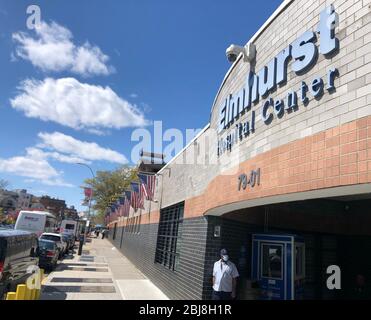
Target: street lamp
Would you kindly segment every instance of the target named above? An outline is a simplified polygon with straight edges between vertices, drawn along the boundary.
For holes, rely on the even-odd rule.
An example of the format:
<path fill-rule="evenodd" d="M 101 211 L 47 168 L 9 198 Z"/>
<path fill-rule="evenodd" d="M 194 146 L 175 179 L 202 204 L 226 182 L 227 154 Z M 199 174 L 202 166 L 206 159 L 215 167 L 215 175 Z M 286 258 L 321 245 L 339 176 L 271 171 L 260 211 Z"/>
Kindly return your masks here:
<path fill-rule="evenodd" d="M 95 177 L 94 173 L 91 167 L 85 163 L 75 163 L 79 165 L 85 166 L 89 169 L 93 177 L 94 179 Z"/>
<path fill-rule="evenodd" d="M 92 195 L 91 193 L 89 199 L 88 212 L 88 216 L 86 222 L 84 236 L 84 244 L 86 243 L 87 233 L 87 225 L 88 221 L 90 221 L 91 202 L 91 200 Z M 94 180 L 95 177 L 94 173 L 91 167 L 85 163 L 77 163 L 75 164 L 81 165 L 87 167 L 90 171 Z"/>

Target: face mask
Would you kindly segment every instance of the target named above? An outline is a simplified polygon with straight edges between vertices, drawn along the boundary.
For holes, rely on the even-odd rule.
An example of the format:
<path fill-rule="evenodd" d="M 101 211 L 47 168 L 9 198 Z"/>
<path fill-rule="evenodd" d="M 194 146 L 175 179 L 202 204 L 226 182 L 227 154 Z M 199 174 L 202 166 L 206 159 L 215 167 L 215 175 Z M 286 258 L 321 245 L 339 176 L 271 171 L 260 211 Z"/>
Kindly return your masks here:
<path fill-rule="evenodd" d="M 229 256 L 227 255 L 223 255 L 222 258 L 223 261 L 226 262 L 229 260 Z"/>

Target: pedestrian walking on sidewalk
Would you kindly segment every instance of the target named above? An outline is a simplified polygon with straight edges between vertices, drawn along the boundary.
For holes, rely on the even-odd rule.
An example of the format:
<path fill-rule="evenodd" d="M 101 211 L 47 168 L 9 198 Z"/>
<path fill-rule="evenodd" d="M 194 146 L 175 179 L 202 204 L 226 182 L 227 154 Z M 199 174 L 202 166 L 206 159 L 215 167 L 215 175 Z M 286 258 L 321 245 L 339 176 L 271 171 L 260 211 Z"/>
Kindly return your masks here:
<path fill-rule="evenodd" d="M 238 271 L 234 263 L 229 260 L 228 252 L 225 248 L 220 251 L 220 259 L 214 263 L 213 274 L 213 289 L 212 300 L 231 300 L 236 298 L 236 293 L 237 277 L 239 277 Z"/>
<path fill-rule="evenodd" d="M 107 231 L 108 230 L 104 229 L 102 231 L 102 239 L 104 239 L 106 235 Z"/>

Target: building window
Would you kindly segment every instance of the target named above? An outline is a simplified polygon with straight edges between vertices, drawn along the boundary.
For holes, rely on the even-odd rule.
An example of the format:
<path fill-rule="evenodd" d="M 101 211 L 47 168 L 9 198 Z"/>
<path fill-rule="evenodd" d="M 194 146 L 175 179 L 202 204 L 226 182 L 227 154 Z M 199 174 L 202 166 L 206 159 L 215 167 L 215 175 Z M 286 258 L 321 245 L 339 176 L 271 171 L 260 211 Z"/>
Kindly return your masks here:
<path fill-rule="evenodd" d="M 158 232 L 156 249 L 155 262 L 163 265 L 171 270 L 176 270 L 179 262 L 179 254 L 182 235 L 182 228 L 184 208 L 184 202 L 165 208 L 160 211 L 160 219 Z"/>

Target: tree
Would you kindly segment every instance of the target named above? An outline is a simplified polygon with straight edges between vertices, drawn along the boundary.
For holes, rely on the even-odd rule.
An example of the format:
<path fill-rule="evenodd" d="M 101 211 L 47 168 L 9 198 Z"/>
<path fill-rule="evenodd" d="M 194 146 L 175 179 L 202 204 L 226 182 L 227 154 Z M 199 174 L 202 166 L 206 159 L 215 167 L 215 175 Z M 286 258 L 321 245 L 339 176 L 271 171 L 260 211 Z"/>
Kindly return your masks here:
<path fill-rule="evenodd" d="M 91 219 L 91 224 L 94 225 L 100 224 L 104 224 L 104 215 L 100 214 L 94 214 L 93 216 L 92 214 L 90 221 Z"/>
<path fill-rule="evenodd" d="M 97 213 L 94 220 L 103 223 L 106 209 L 110 204 L 118 199 L 118 197 L 122 195 L 125 190 L 130 188 L 130 182 L 138 179 L 137 174 L 137 169 L 133 167 L 124 166 L 112 171 L 98 171 L 95 178 L 87 179 L 85 181 L 86 185 L 87 185 L 93 189 L 92 204 L 93 202 L 92 208 L 97 211 Z"/>
<path fill-rule="evenodd" d="M 4 221 L 6 217 L 4 213 L 3 208 L 0 208 L 0 223 Z"/>

